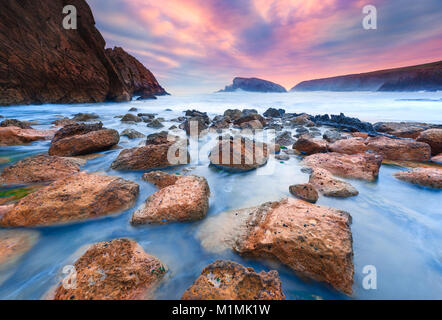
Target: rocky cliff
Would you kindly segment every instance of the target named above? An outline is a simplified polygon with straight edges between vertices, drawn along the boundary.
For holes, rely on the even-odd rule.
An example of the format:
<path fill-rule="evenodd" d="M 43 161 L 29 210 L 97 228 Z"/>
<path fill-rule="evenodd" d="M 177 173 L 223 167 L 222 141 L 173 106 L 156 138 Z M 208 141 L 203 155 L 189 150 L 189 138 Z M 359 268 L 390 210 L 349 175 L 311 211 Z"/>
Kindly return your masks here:
<path fill-rule="evenodd" d="M 306 81 L 301 82 L 292 88 L 291 91 L 316 91 L 320 90 L 329 91 L 424 91 L 433 91 L 442 90 L 442 61 L 437 62 L 401 68 L 383 70 L 366 73 L 356 74 Z"/>
<path fill-rule="evenodd" d="M 111 55 L 105 51 L 105 42 L 99 31 L 95 27 L 95 22 L 89 6 L 85 0 L 54 0 L 48 1 L 18 0 L 3 0 L 0 15 L 0 105 L 51 103 L 77 103 L 111 101 L 128 101 L 132 94 L 143 89 L 159 93 L 159 86 L 152 74 L 145 69 L 140 81 L 131 81 L 127 82 L 121 71 L 120 65 L 114 66 Z M 72 5 L 76 7 L 78 16 L 77 29 L 65 30 L 62 25 L 64 16 L 62 10 L 65 5 Z M 133 68 L 140 69 L 138 61 L 133 57 L 125 59 L 131 63 L 137 62 Z M 155 84 L 155 88 L 151 88 L 150 84 Z"/>
<path fill-rule="evenodd" d="M 286 92 L 286 89 L 280 85 L 269 81 L 256 78 L 244 78 L 236 77 L 233 81 L 232 85 L 226 86 L 224 90 L 220 90 L 219 92 L 231 92 L 235 91 L 239 89 L 246 91 L 257 92 Z"/>

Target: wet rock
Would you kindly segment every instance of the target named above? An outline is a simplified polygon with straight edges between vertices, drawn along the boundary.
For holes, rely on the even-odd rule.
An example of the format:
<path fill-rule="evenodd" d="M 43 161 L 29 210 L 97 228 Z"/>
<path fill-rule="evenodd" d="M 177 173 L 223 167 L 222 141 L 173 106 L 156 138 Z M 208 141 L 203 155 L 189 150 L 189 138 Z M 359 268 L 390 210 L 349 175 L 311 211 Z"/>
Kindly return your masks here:
<path fill-rule="evenodd" d="M 287 154 L 277 154 L 276 156 L 275 154 L 275 159 L 282 161 L 286 161 L 290 159 L 289 155 Z"/>
<path fill-rule="evenodd" d="M 130 112 L 135 112 L 139 110 L 135 107 L 133 107 L 128 110 Z"/>
<path fill-rule="evenodd" d="M 76 124 L 76 121 L 65 117 L 66 118 L 58 119 L 52 122 L 56 127 L 63 127 L 67 125 L 72 125 Z"/>
<path fill-rule="evenodd" d="M 416 139 L 422 131 L 428 129 L 432 126 L 424 123 L 410 122 L 379 122 L 374 124 L 374 129 L 379 132 L 386 133 L 399 137 L 404 138 L 409 138 Z"/>
<path fill-rule="evenodd" d="M 126 239 L 116 239 L 111 241 L 98 243 L 93 245 L 76 261 L 74 265 L 76 272 L 76 286 L 71 287 L 61 284 L 57 288 L 54 295 L 54 300 L 137 300 L 153 298 L 153 292 L 162 279 L 167 271 L 167 267 L 157 258 L 146 253 L 141 246 L 134 241 Z"/>
<path fill-rule="evenodd" d="M 145 117 L 149 119 L 154 119 L 156 115 L 157 114 L 151 113 L 138 113 L 137 116 L 141 118 Z"/>
<path fill-rule="evenodd" d="M 152 121 L 147 124 L 147 127 L 156 128 L 161 128 L 165 126 L 157 119 L 153 119 Z"/>
<path fill-rule="evenodd" d="M 342 139 L 341 135 L 338 131 L 332 130 L 326 130 L 323 135 L 323 138 L 327 141 L 331 143 L 332 143 L 338 140 Z"/>
<path fill-rule="evenodd" d="M 57 130 L 44 130 L 26 129 L 22 129 L 18 127 L 0 127 L 0 146 L 19 145 L 25 144 L 40 140 L 48 140 L 52 139 Z"/>
<path fill-rule="evenodd" d="M 268 108 L 263 114 L 265 117 L 280 118 L 285 114 L 285 110 L 283 109 Z"/>
<path fill-rule="evenodd" d="M 161 189 L 168 186 L 175 184 L 182 176 L 181 176 L 177 174 L 169 174 L 165 172 L 161 171 L 150 171 L 152 172 L 145 173 L 143 174 L 142 179 L 148 182 L 153 184 L 159 188 Z"/>
<path fill-rule="evenodd" d="M 284 300 L 285 297 L 283 293 L 279 276 L 277 271 L 264 272 L 256 273 L 253 268 L 247 268 L 236 262 L 224 260 L 218 260 L 204 268 L 201 274 L 189 288 L 183 293 L 182 300 Z"/>
<path fill-rule="evenodd" d="M 352 137 L 363 138 L 365 139 L 369 137 L 369 134 L 364 132 L 352 132 L 351 135 Z"/>
<path fill-rule="evenodd" d="M 295 141 L 295 140 L 292 136 L 291 132 L 289 131 L 285 131 L 277 135 L 275 142 L 281 145 L 286 146 L 292 146 Z"/>
<path fill-rule="evenodd" d="M 289 189 L 290 193 L 296 197 L 297 197 L 305 201 L 307 201 L 311 203 L 315 203 L 318 199 L 319 197 L 318 193 L 313 184 L 308 183 L 306 184 L 298 184 L 290 186 Z"/>
<path fill-rule="evenodd" d="M 322 153 L 327 152 L 327 145 L 328 145 L 326 141 L 322 139 L 310 138 L 306 136 L 302 136 L 293 144 L 292 148 L 297 150 L 298 151 L 303 153 L 309 155 L 316 153 Z"/>
<path fill-rule="evenodd" d="M 265 128 L 268 129 L 272 129 L 276 131 L 281 131 L 284 127 L 283 125 L 276 121 L 271 120 L 269 121 L 268 121 Z"/>
<path fill-rule="evenodd" d="M 188 117 L 196 117 L 203 118 L 206 124 L 208 124 L 210 123 L 210 119 L 207 114 L 206 112 L 202 112 L 197 110 L 186 110 L 185 112 L 185 116 Z"/>
<path fill-rule="evenodd" d="M 240 128 L 243 129 L 259 130 L 263 129 L 263 126 L 261 122 L 257 120 L 251 120 L 253 121 L 244 122 L 240 124 Z"/>
<path fill-rule="evenodd" d="M 121 120 L 121 122 L 142 122 L 143 120 L 139 117 L 133 114 L 131 114 L 127 113 L 129 114 L 125 114 Z"/>
<path fill-rule="evenodd" d="M 77 115 L 76 113 L 72 119 L 72 120 L 76 122 L 87 122 L 89 121 L 98 119 L 99 117 L 97 114 L 93 113 L 78 113 Z"/>
<path fill-rule="evenodd" d="M 398 179 L 415 184 L 429 187 L 434 188 L 442 188 L 442 169 L 438 168 L 419 168 L 414 170 L 406 171 L 402 171 L 394 173 L 394 176 Z"/>
<path fill-rule="evenodd" d="M 266 164 L 268 159 L 268 154 L 267 145 L 242 137 L 230 137 L 230 139 L 221 139 L 217 145 L 212 150 L 209 156 L 210 161 L 212 165 L 218 166 L 232 170 L 245 171 L 255 169 Z"/>
<path fill-rule="evenodd" d="M 420 134 L 416 140 L 417 141 L 429 144 L 433 155 L 438 155 L 436 154 L 442 153 L 442 129 L 429 129 L 420 133 Z"/>
<path fill-rule="evenodd" d="M 185 129 L 187 135 L 200 135 L 202 131 L 207 130 L 208 126 L 205 119 L 201 117 L 190 117 L 192 118 L 187 118 L 185 122 L 184 123 L 184 131 Z"/>
<path fill-rule="evenodd" d="M 136 183 L 116 177 L 91 174 L 81 172 L 62 179 L 57 180 L 49 185 L 30 194 L 21 199 L 10 211 L 3 215 L 0 221 L 1 226 L 9 227 L 30 226 L 42 226 L 66 223 L 76 221 L 103 216 L 123 211 L 131 207 L 134 203 L 138 195 L 139 188 Z"/>
<path fill-rule="evenodd" d="M 379 173 L 379 169 L 382 162 L 382 156 L 368 153 L 362 154 L 347 155 L 333 152 L 327 153 L 320 153 L 312 155 L 306 157 L 303 162 L 306 166 L 314 169 L 319 168 L 325 169 L 334 175 L 347 178 L 365 179 L 363 180 L 373 181 L 377 179 Z"/>
<path fill-rule="evenodd" d="M 261 121 L 262 126 L 265 126 L 266 124 L 266 120 L 260 115 L 256 113 L 250 113 L 246 115 L 243 114 L 243 116 L 237 120 L 234 121 L 234 124 L 239 126 L 243 123 L 251 121 L 258 120 L 260 123 Z"/>
<path fill-rule="evenodd" d="M 51 155 L 66 156 L 72 156 L 83 155 L 108 150 L 119 142 L 120 137 L 117 130 L 102 128 L 101 122 L 94 124 L 82 124 L 68 125 L 62 128 L 57 132 L 52 140 L 48 153 Z"/>
<path fill-rule="evenodd" d="M 304 113 L 304 114 L 299 115 L 291 119 L 290 121 L 292 124 L 293 125 L 306 125 L 310 123 L 311 122 L 310 117 L 309 115 Z"/>
<path fill-rule="evenodd" d="M 412 140 L 393 139 L 385 137 L 376 137 L 368 139 L 367 148 L 372 151 L 383 156 L 384 159 L 395 160 L 406 160 L 425 161 L 429 161 L 431 156 L 431 149 L 429 145 L 425 143 Z"/>
<path fill-rule="evenodd" d="M 354 274 L 353 261 L 352 236 L 350 229 L 351 217 L 347 212 L 327 207 L 314 205 L 301 200 L 291 199 L 285 199 L 279 202 L 269 202 L 256 207 L 225 212 L 204 220 L 198 232 L 203 247 L 207 250 L 218 252 L 230 248 L 243 256 L 277 260 L 301 275 L 320 281 L 326 282 L 335 288 L 351 295 Z"/>
<path fill-rule="evenodd" d="M 137 147 L 129 149 L 124 149 L 112 163 L 111 168 L 117 170 L 145 170 L 179 165 L 189 163 L 190 157 L 187 151 L 187 141 L 175 136 L 170 136 L 170 142 L 168 139 L 168 133 L 164 131 L 159 133 L 147 136 L 146 146 Z"/>
<path fill-rule="evenodd" d="M 331 173 L 326 170 L 319 168 L 315 168 L 310 176 L 309 183 L 315 187 L 321 193 L 325 196 L 334 197 L 350 197 L 358 195 L 358 192 L 351 184 L 333 177 Z"/>
<path fill-rule="evenodd" d="M 230 127 L 231 122 L 231 118 L 230 118 L 227 116 L 218 116 L 214 118 L 210 127 L 210 128 L 217 129 L 226 129 Z"/>
<path fill-rule="evenodd" d="M 232 120 L 234 121 L 239 119 L 243 114 L 241 110 L 237 109 L 229 109 L 225 111 L 223 115 L 226 117 L 228 117 Z"/>
<path fill-rule="evenodd" d="M 356 118 L 347 117 L 342 113 L 339 115 L 333 115 L 329 116 L 328 114 L 323 115 L 319 115 L 312 117 L 312 121 L 317 124 L 332 126 L 342 130 L 345 129 L 345 130 L 372 133 L 372 134 L 376 133 L 371 123 L 364 122 Z"/>
<path fill-rule="evenodd" d="M 431 160 L 432 162 L 441 163 L 442 163 L 442 153 L 441 153 L 437 155 L 432 157 Z"/>
<path fill-rule="evenodd" d="M 4 169 L 0 176 L 0 184 L 26 184 L 52 181 L 66 177 L 79 172 L 81 167 L 74 161 L 67 158 L 50 156 L 48 155 L 39 155 L 24 159 Z"/>
<path fill-rule="evenodd" d="M 209 202 L 210 190 L 207 182 L 204 177 L 192 176 L 184 176 L 177 178 L 176 175 L 168 175 L 162 172 L 156 175 L 147 175 L 143 176 L 144 179 L 153 181 L 161 189 L 149 197 L 146 201 L 144 207 L 136 211 L 133 215 L 131 221 L 132 225 L 147 224 L 157 224 L 173 222 L 182 222 L 199 220 L 205 217 L 209 207 Z"/>
<path fill-rule="evenodd" d="M 329 145 L 328 148 L 329 151 L 334 152 L 351 155 L 352 154 L 363 153 L 367 151 L 368 149 L 365 138 L 348 138 L 350 139 L 345 139 L 339 140 Z"/>
<path fill-rule="evenodd" d="M 130 139 L 134 139 L 147 137 L 144 134 L 137 131 L 133 129 L 124 129 L 120 134 L 120 136 L 125 136 L 129 138 Z"/>
<path fill-rule="evenodd" d="M 8 119 L 6 120 L 5 120 L 0 123 L 0 127 L 18 127 L 22 129 L 32 129 L 32 127 L 26 122 L 21 121 L 14 119 Z"/>

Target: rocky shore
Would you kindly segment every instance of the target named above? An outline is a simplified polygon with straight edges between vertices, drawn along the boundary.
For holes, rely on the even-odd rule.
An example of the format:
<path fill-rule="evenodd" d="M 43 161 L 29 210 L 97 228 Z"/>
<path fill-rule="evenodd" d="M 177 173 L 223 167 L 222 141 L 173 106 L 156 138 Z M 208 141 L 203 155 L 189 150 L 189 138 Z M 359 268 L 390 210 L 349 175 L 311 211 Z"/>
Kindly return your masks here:
<path fill-rule="evenodd" d="M 230 109 L 212 117 L 199 110 L 187 110 L 178 118 L 168 119 L 176 124 L 168 130 L 158 126 L 155 133 L 146 136 L 133 128 L 150 125 L 153 121 L 162 124 L 166 121 L 155 114 L 137 113 L 135 109 L 120 116 L 121 130 L 103 128 L 99 114 L 78 114 L 71 118 L 64 117 L 54 122 L 52 130 L 36 130 L 30 122 L 7 119 L 0 124 L 0 144 L 11 146 L 34 142 L 39 136 L 49 140 L 46 153 L 28 157 L 5 166 L 0 175 L 1 186 L 11 188 L 27 186 L 34 188 L 15 198 L 8 198 L 0 203 L 0 226 L 11 230 L 0 230 L 0 265 L 9 265 L 33 246 L 36 233 L 27 234 L 25 228 L 78 223 L 130 211 L 130 223 L 138 229 L 150 225 L 193 223 L 200 220 L 196 235 L 205 251 L 219 253 L 227 250 L 258 261 L 273 261 L 287 267 L 295 274 L 321 283 L 347 295 L 352 295 L 355 270 L 351 212 L 315 204 L 321 197 L 356 198 L 361 194 L 355 186 L 357 181 L 377 182 L 381 165 L 395 163 L 403 168 L 392 176 L 405 183 L 431 189 L 442 188 L 442 168 L 436 163 L 441 156 L 442 128 L 438 125 L 406 123 L 367 123 L 341 114 L 336 116 L 314 116 L 304 113 L 289 113 L 282 109 L 270 108 L 261 115 L 255 110 Z M 116 239 L 94 244 L 75 263 L 78 277 L 75 289 L 60 283 L 53 294 L 54 299 L 139 299 L 155 297 L 155 289 L 164 279 L 168 269 L 159 259 L 146 253 L 134 240 Z M 215 174 L 245 175 L 265 169 L 275 160 L 282 162 L 295 158 L 309 175 L 305 181 L 294 181 L 284 186 L 292 197 L 281 196 L 279 201 L 265 202 L 253 207 L 240 207 L 211 216 L 211 187 L 206 177 L 190 173 L 190 143 L 211 139 L 213 143 L 206 157 Z M 260 272 L 236 262 L 220 260 L 207 265 L 182 295 L 182 299 L 285 299 L 277 271 Z M 109 164 L 112 175 L 101 172 L 88 172 L 82 167 L 90 157 L 119 146 L 121 138 L 139 141 L 138 147 L 123 148 Z M 115 175 L 126 170 L 140 176 L 145 184 L 154 186 L 157 190 L 150 194 L 141 206 L 135 207 L 140 188 L 139 184 Z M 269 140 L 260 139 L 260 133 L 270 133 L 275 137 Z M 179 168 L 180 172 L 170 173 L 170 168 Z"/>

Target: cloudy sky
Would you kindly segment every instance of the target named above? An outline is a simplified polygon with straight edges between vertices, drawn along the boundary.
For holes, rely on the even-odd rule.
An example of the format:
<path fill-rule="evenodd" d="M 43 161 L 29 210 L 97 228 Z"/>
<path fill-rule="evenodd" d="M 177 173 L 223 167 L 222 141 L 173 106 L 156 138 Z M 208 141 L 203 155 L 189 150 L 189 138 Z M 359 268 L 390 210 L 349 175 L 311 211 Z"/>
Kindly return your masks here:
<path fill-rule="evenodd" d="M 356 73 L 442 60 L 442 0 L 192 0 L 87 0 L 91 7 L 98 27 L 105 39 L 108 47 L 121 46 L 135 56 L 151 70 L 163 86 L 172 94 L 213 92 L 230 83 L 235 76 L 258 77 L 279 83 L 289 89 L 300 81 L 350 73 Z M 363 17 L 362 8 L 369 3 L 377 8 L 378 30 L 363 30 L 362 23 Z"/>

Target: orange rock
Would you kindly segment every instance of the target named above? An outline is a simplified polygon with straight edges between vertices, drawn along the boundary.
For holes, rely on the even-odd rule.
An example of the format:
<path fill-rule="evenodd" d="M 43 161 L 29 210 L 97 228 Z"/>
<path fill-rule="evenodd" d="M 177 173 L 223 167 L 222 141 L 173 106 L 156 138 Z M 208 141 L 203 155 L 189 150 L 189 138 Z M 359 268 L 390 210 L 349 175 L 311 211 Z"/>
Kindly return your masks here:
<path fill-rule="evenodd" d="M 327 152 L 327 141 L 323 139 L 314 138 L 310 138 L 306 136 L 302 136 L 294 143 L 292 148 L 305 154 L 309 155 L 317 153 L 322 153 Z"/>
<path fill-rule="evenodd" d="M 432 157 L 431 160 L 432 161 L 438 163 L 442 163 L 442 153 L 441 153 L 437 155 Z"/>
<path fill-rule="evenodd" d="M 374 138 L 369 138 L 367 144 L 367 148 L 372 151 L 383 156 L 384 159 L 395 160 L 405 160 L 426 161 L 430 161 L 431 151 L 430 147 L 428 144 L 411 140 L 393 139 L 385 137 L 376 137 Z"/>
<path fill-rule="evenodd" d="M 351 295 L 354 274 L 352 240 L 352 235 L 350 230 L 351 216 L 346 212 L 322 206 L 317 206 L 301 200 L 291 199 L 285 199 L 279 202 L 269 202 L 256 207 L 229 211 L 207 219 L 201 226 L 198 232 L 203 247 L 208 250 L 217 252 L 230 248 L 242 255 L 266 259 L 275 259 L 302 275 L 321 281 L 327 282 L 335 288 Z"/>
<path fill-rule="evenodd" d="M 179 222 L 199 220 L 206 216 L 209 206 L 209 202 L 210 190 L 207 182 L 204 177 L 192 176 L 184 176 L 179 178 L 173 183 L 172 183 L 176 176 L 171 174 L 169 178 L 163 174 L 163 178 L 156 177 L 156 184 L 162 188 L 151 196 L 146 200 L 144 207 L 136 211 L 132 216 L 131 223 L 134 225 L 150 223 L 158 223 Z"/>
<path fill-rule="evenodd" d="M 39 233 L 35 231 L 26 230 L 0 230 L 0 270 L 5 269 L 12 264 L 18 259 L 25 253 L 32 248 L 35 243 L 38 239 Z"/>
<path fill-rule="evenodd" d="M 68 285 L 62 283 L 56 290 L 54 296 L 54 300 L 134 300 L 152 298 L 154 289 L 159 284 L 167 270 L 159 259 L 146 253 L 141 246 L 134 241 L 126 239 L 118 239 L 110 241 L 97 243 L 91 246 L 75 263 L 76 276 L 74 281 L 69 282 Z M 67 278 L 64 282 L 68 282 Z"/>
<path fill-rule="evenodd" d="M 267 273 L 263 271 L 256 273 L 253 268 L 247 268 L 238 263 L 225 260 L 218 260 L 203 269 L 200 276 L 196 280 L 184 293 L 182 297 L 183 300 L 284 300 L 285 297 L 282 291 L 280 278 L 277 271 L 273 270 Z"/>
<path fill-rule="evenodd" d="M 176 183 L 178 179 L 182 178 L 182 176 L 175 174 L 169 174 L 165 172 L 161 171 L 151 171 L 151 172 L 143 174 L 142 179 L 148 182 L 153 184 L 159 188 L 161 189 L 168 186 L 172 185 Z"/>
<path fill-rule="evenodd" d="M 351 184 L 333 177 L 331 173 L 324 169 L 315 168 L 310 176 L 309 183 L 315 187 L 320 192 L 325 196 L 336 197 L 349 197 L 358 195 L 358 192 Z"/>
<path fill-rule="evenodd" d="M 314 169 L 319 168 L 325 169 L 334 175 L 347 178 L 351 178 L 362 179 L 372 181 L 376 179 L 379 173 L 379 169 L 382 162 L 382 156 L 367 153 L 350 155 L 349 155 L 332 152 L 330 153 L 318 154 L 310 155 L 304 159 L 304 164 L 309 167 Z"/>
<path fill-rule="evenodd" d="M 136 183 L 116 177 L 91 174 L 81 172 L 56 181 L 26 196 L 16 203 L 12 209 L 4 214 L 0 220 L 0 225 L 8 227 L 31 226 L 40 226 L 58 224 L 98 217 L 111 214 L 125 210 L 133 206 L 139 191 L 139 187 Z"/>
<path fill-rule="evenodd" d="M 368 136 L 368 133 L 362 132 L 353 132 L 352 131 L 351 136 L 361 138 L 368 138 L 369 134 Z"/>
<path fill-rule="evenodd" d="M 289 189 L 290 193 L 295 196 L 301 199 L 309 202 L 314 203 L 317 201 L 319 196 L 317 191 L 313 185 L 309 183 L 305 184 L 298 184 L 290 186 Z"/>
<path fill-rule="evenodd" d="M 351 138 L 347 139 L 342 139 L 337 141 L 333 143 L 328 146 L 329 151 L 334 152 L 335 152 L 352 155 L 351 154 L 363 153 L 368 150 L 366 143 L 364 138 Z"/>
<path fill-rule="evenodd" d="M 30 157 L 20 161 L 4 169 L 0 176 L 0 183 L 5 184 L 33 183 L 53 181 L 80 172 L 80 166 L 76 163 L 68 158 L 56 157 L 45 155 L 37 155 L 39 156 Z"/>
<path fill-rule="evenodd" d="M 430 145 L 431 149 L 433 155 L 438 155 L 436 154 L 442 153 L 442 129 L 429 129 L 420 133 L 419 137 L 415 140 L 426 143 Z"/>
<path fill-rule="evenodd" d="M 398 179 L 409 182 L 411 183 L 434 188 L 442 188 L 442 169 L 436 168 L 419 168 L 414 170 L 397 172 L 393 175 Z"/>
<path fill-rule="evenodd" d="M 53 137 L 57 130 L 44 130 L 26 129 L 22 129 L 18 127 L 0 127 L 0 146 L 17 145 L 25 144 L 39 140 L 49 140 Z"/>

